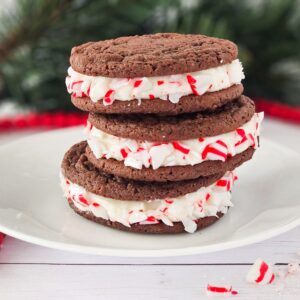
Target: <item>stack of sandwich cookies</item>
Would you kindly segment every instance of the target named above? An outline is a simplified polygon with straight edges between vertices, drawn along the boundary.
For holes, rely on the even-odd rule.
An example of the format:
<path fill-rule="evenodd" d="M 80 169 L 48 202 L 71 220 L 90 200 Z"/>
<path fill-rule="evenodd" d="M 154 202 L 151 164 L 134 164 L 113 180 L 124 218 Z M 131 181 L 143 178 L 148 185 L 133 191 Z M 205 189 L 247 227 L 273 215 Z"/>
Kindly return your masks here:
<path fill-rule="evenodd" d="M 66 82 L 73 104 L 83 110 L 90 112 L 86 128 L 87 141 L 74 145 L 65 155 L 62 165 L 62 186 L 71 207 L 79 214 L 90 220 L 119 229 L 135 232 L 160 233 L 194 232 L 213 223 L 225 214 L 231 206 L 231 188 L 235 180 L 234 169 L 251 158 L 258 145 L 258 139 L 263 113 L 255 113 L 254 102 L 242 94 L 243 88 L 241 82 L 244 76 L 241 64 L 237 57 L 237 47 L 230 41 L 198 35 L 182 35 L 173 33 L 128 37 L 86 44 L 73 48 Z"/>

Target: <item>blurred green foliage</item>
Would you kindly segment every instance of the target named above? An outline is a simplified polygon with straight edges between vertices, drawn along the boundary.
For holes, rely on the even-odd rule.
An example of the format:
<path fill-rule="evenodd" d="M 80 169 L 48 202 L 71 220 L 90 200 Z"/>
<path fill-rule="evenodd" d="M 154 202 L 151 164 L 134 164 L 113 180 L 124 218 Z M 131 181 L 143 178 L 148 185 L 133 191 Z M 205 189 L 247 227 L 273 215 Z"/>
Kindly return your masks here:
<path fill-rule="evenodd" d="M 238 44 L 240 51 L 240 57 L 245 67 L 246 79 L 244 83 L 248 95 L 277 99 L 283 102 L 300 105 L 300 0 L 258 0 L 254 1 L 240 0 L 188 0 L 30 0 L 20 0 L 15 2 L 14 8 L 0 15 L 0 99 L 9 99 L 40 110 L 72 109 L 64 83 L 71 47 L 85 42 L 117 37 L 123 35 L 130 35 L 157 32 L 169 32 L 198 33 L 230 39 Z"/>

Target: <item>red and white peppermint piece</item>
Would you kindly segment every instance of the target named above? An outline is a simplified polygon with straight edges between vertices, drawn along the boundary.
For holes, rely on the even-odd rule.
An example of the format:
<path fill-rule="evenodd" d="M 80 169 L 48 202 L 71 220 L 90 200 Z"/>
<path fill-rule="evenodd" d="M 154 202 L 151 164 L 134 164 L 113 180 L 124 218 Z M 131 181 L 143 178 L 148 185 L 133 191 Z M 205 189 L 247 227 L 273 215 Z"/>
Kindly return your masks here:
<path fill-rule="evenodd" d="M 103 101 L 103 103 L 105 106 L 110 105 L 112 104 L 114 100 L 113 96 L 115 92 L 115 91 L 111 89 L 109 90 L 108 90 L 104 96 Z"/>
<path fill-rule="evenodd" d="M 87 90 L 87 94 L 86 92 L 87 97 L 90 97 L 90 92 L 91 86 L 90 84 Z"/>
<path fill-rule="evenodd" d="M 148 216 L 144 221 L 138 222 L 142 225 L 153 224 L 155 224 L 159 223 L 158 219 L 154 216 L 152 215 L 150 216 Z"/>
<path fill-rule="evenodd" d="M 172 144 L 175 150 L 177 150 L 183 153 L 184 154 L 189 154 L 190 151 L 191 150 L 181 145 L 179 142 L 175 141 L 173 142 L 172 143 Z"/>
<path fill-rule="evenodd" d="M 75 90 L 75 85 L 76 87 L 81 85 L 83 82 L 81 79 L 80 81 L 76 81 L 72 82 L 71 87 L 72 90 Z"/>
<path fill-rule="evenodd" d="M 193 93 L 193 94 L 198 95 L 199 95 L 199 94 L 196 88 L 196 84 L 197 82 L 195 78 L 191 75 L 187 75 L 186 77 L 189 84 Z"/>
<path fill-rule="evenodd" d="M 87 199 L 85 198 L 87 197 L 85 197 L 81 194 L 78 195 L 78 200 L 79 200 L 81 204 L 85 205 L 89 205 L 89 203 Z"/>
<path fill-rule="evenodd" d="M 202 152 L 202 159 L 205 160 L 219 160 L 224 161 L 226 160 L 228 155 L 228 151 L 227 148 L 224 147 L 223 142 L 222 144 L 217 141 L 216 143 L 210 144 L 207 145 Z"/>
<path fill-rule="evenodd" d="M 126 149 L 125 148 L 121 148 L 120 151 L 121 154 L 124 159 L 128 156 L 128 153 Z"/>
<path fill-rule="evenodd" d="M 215 185 L 216 185 L 217 188 L 224 191 L 229 191 L 231 190 L 235 180 L 234 181 L 234 176 L 232 173 L 231 176 L 228 176 L 218 180 Z"/>
<path fill-rule="evenodd" d="M 83 80 L 75 81 L 68 80 L 66 81 L 68 90 L 74 97 L 82 98 L 80 97 L 85 97 L 87 96 L 86 93 L 82 92 L 82 88 Z"/>
<path fill-rule="evenodd" d="M 163 164 L 165 160 L 172 152 L 172 150 L 170 146 L 166 144 L 154 144 L 149 151 L 149 154 L 151 158 L 151 161 L 153 169 L 157 169 L 158 168 Z"/>
<path fill-rule="evenodd" d="M 275 275 L 272 269 L 266 262 L 259 258 L 258 258 L 250 268 L 246 277 L 247 282 L 263 285 L 270 284 L 274 281 L 275 277 Z"/>
<path fill-rule="evenodd" d="M 215 286 L 208 284 L 206 290 L 207 296 L 225 296 L 236 295 L 239 293 L 231 288 L 233 287 L 231 286 Z"/>
<path fill-rule="evenodd" d="M 134 84 L 134 88 L 138 88 L 141 84 L 141 83 L 144 81 L 139 79 L 135 81 Z"/>
<path fill-rule="evenodd" d="M 173 200 L 165 199 L 165 202 L 168 204 L 173 204 L 174 201 Z"/>

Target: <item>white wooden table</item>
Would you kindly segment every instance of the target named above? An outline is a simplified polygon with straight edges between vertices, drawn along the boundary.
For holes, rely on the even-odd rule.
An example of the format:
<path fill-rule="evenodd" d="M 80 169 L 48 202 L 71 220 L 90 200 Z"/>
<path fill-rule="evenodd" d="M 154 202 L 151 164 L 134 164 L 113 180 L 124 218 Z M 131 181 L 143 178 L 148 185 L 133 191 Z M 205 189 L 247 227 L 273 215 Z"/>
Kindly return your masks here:
<path fill-rule="evenodd" d="M 0 251 L 0 300 L 20 299 L 24 300 L 47 299 L 63 300 L 70 299 L 103 299 L 107 300 L 114 299 L 131 300 L 140 299 L 147 300 L 166 299 L 179 300 L 207 299 L 205 292 L 206 284 L 232 285 L 239 293 L 235 298 L 240 299 L 300 299 L 300 274 L 293 276 L 285 282 L 285 288 L 276 285 L 260 287 L 246 283 L 245 276 L 250 266 L 258 256 L 269 262 L 284 265 L 275 267 L 285 270 L 288 262 L 300 262 L 300 228 L 296 228 L 288 233 L 264 242 L 241 248 L 216 253 L 183 257 L 141 259 L 129 258 L 120 258 L 83 255 L 44 248 L 7 237 Z M 273 120 L 265 120 L 263 136 L 286 145 L 300 152 L 300 126 L 292 125 Z M 0 136 L 0 145 L 28 133 L 29 132 Z"/>

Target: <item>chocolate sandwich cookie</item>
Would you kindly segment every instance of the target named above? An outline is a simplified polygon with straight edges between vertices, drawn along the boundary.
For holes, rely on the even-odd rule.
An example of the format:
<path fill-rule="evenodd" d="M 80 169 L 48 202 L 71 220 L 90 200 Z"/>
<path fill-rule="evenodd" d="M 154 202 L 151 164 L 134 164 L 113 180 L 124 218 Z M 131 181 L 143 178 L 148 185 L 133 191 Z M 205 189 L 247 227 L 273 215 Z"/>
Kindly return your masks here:
<path fill-rule="evenodd" d="M 208 160 L 195 165 L 177 166 L 161 167 L 157 169 L 153 169 L 152 167 L 139 169 L 134 168 L 124 165 L 124 162 L 113 159 L 107 159 L 103 158 L 97 159 L 94 155 L 89 146 L 86 147 L 86 155 L 88 159 L 94 166 L 107 173 L 117 176 L 133 180 L 152 182 L 153 181 L 159 182 L 178 181 L 194 179 L 201 177 L 206 177 L 215 174 L 225 173 L 227 171 L 231 171 L 251 159 L 255 151 L 252 147 L 250 147 L 241 153 L 234 156 L 230 157 L 224 162 L 220 160 Z"/>
<path fill-rule="evenodd" d="M 195 179 L 173 182 L 147 182 L 130 180 L 107 173 L 93 165 L 88 159 L 85 153 L 87 142 L 81 142 L 71 147 L 69 151 L 65 155 L 62 164 L 62 171 L 63 175 L 74 183 L 85 188 L 88 191 L 98 195 L 119 200 L 150 200 L 161 199 L 169 197 L 176 197 L 196 191 L 202 187 L 208 186 L 221 178 L 224 173 L 220 172 L 206 177 L 200 177 Z"/>
<path fill-rule="evenodd" d="M 214 110 L 228 103 L 241 96 L 243 92 L 243 84 L 236 84 L 226 89 L 203 94 L 204 95 L 193 95 L 193 94 L 181 97 L 179 103 L 173 103 L 167 100 L 163 100 L 155 98 L 153 99 L 144 99 L 141 101 L 137 100 L 127 101 L 122 101 L 118 100 L 114 101 L 113 105 L 104 105 L 103 101 L 98 101 L 94 102 L 88 97 L 77 97 L 71 96 L 72 103 L 81 110 L 95 113 L 110 114 L 147 114 L 170 115 L 176 115 L 184 113 L 189 113 Z"/>
<path fill-rule="evenodd" d="M 165 225 L 162 221 L 157 224 L 150 224 L 146 225 L 137 223 L 133 224 L 129 227 L 125 226 L 119 222 L 115 222 L 101 218 L 102 217 L 97 217 L 90 212 L 81 211 L 74 205 L 72 201 L 68 201 L 70 206 L 76 213 L 85 218 L 99 224 L 107 226 L 111 228 L 129 232 L 141 233 L 160 234 L 169 234 L 182 233 L 186 232 L 184 226 L 181 222 L 174 222 L 172 226 Z M 195 230 L 200 230 L 205 228 L 211 225 L 220 219 L 224 215 L 220 212 L 215 216 L 211 216 L 202 218 L 195 221 L 197 225 L 197 229 Z"/>
<path fill-rule="evenodd" d="M 237 57 L 238 53 L 237 46 L 231 41 L 200 35 L 188 35 L 173 33 L 160 33 L 148 35 L 123 37 L 110 40 L 95 42 L 90 42 L 73 48 L 71 52 L 70 62 L 73 69 L 79 73 L 91 76 L 99 76 L 123 78 L 134 77 L 142 77 L 161 76 L 198 71 L 215 67 L 232 62 Z"/>
<path fill-rule="evenodd" d="M 104 115 L 92 113 L 89 114 L 89 122 L 98 129 L 115 136 L 137 140 L 142 140 L 160 142 L 193 139 L 201 137 L 208 137 L 218 135 L 232 131 L 249 121 L 255 112 L 255 104 L 251 99 L 245 96 L 241 97 L 214 111 L 201 112 L 197 113 L 183 114 L 179 116 L 165 116 L 143 115 Z"/>
<path fill-rule="evenodd" d="M 66 152 L 61 165 L 61 185 L 66 199 L 73 210 L 85 218 L 109 227 L 131 232 L 148 233 L 192 233 L 215 222 L 233 206 L 231 199 L 231 189 L 237 178 L 233 170 L 250 159 L 259 145 L 260 126 L 264 113 L 255 113 L 255 106 L 252 100 L 243 95 L 243 87 L 241 83 L 245 76 L 241 62 L 237 58 L 238 53 L 237 46 L 231 41 L 199 35 L 186 35 L 174 33 L 160 33 L 150 35 L 125 37 L 83 44 L 72 49 L 66 82 L 66 86 L 74 105 L 82 110 L 90 112 L 86 128 L 87 140 L 74 145 Z"/>

